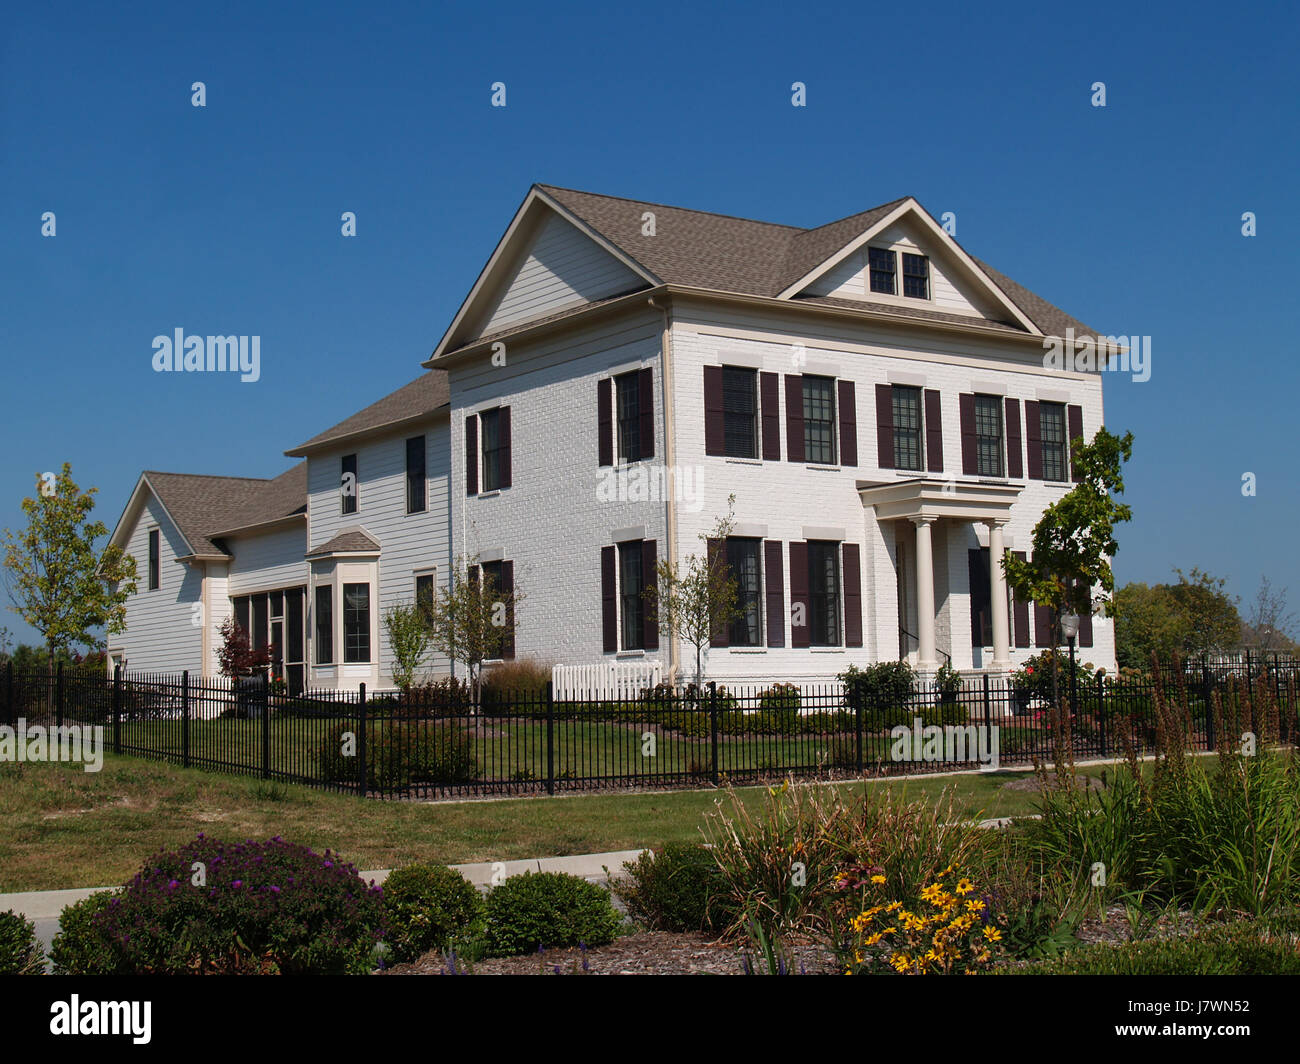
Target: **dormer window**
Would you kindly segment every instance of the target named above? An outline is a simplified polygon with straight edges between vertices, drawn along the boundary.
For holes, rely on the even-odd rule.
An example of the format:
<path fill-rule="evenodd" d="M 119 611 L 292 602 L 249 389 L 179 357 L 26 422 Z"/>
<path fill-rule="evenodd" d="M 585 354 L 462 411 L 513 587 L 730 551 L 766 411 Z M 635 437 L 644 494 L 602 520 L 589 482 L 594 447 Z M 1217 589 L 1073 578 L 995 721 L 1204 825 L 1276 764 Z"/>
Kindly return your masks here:
<path fill-rule="evenodd" d="M 870 291 L 891 295 L 896 294 L 896 256 L 892 249 L 868 247 L 870 283 Z"/>
<path fill-rule="evenodd" d="M 908 297 L 922 299 L 929 299 L 929 280 L 928 261 L 927 256 L 904 253 L 902 257 L 903 263 L 903 294 Z"/>

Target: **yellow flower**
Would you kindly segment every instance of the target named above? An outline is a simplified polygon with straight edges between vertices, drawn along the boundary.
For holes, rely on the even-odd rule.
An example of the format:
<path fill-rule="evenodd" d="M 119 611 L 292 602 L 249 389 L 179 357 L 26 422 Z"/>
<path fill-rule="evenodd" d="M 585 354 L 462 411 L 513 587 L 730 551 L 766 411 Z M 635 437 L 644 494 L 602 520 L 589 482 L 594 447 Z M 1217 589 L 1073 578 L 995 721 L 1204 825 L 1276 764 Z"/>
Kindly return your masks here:
<path fill-rule="evenodd" d="M 870 877 L 870 881 L 874 884 L 879 885 L 885 883 L 886 879 L 885 875 L 874 875 Z"/>
<path fill-rule="evenodd" d="M 881 941 L 884 933 L 883 931 L 878 931 L 866 937 L 863 941 L 863 944 L 867 946 L 874 945 Z"/>
<path fill-rule="evenodd" d="M 981 930 L 987 940 L 993 942 L 1000 941 L 1002 936 L 999 930 L 993 926 L 986 926 Z"/>
<path fill-rule="evenodd" d="M 921 892 L 922 899 L 928 902 L 935 903 L 937 898 L 941 897 L 943 893 L 942 885 L 938 883 L 934 883 L 924 888 Z"/>
<path fill-rule="evenodd" d="M 978 913 L 982 911 L 984 907 L 983 902 L 971 899 L 973 900 L 967 900 L 965 904 L 968 912 L 973 913 Z"/>
<path fill-rule="evenodd" d="M 964 895 L 969 893 L 974 890 L 974 884 L 968 878 L 962 877 L 955 888 L 958 894 Z"/>

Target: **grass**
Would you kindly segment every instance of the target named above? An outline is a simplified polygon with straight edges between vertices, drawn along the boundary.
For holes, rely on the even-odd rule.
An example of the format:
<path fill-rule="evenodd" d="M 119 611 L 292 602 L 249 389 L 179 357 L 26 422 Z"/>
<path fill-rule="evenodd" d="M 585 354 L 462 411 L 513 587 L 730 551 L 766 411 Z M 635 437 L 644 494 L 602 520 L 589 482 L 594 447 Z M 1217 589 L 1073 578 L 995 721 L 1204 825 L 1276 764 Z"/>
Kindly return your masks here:
<path fill-rule="evenodd" d="M 579 854 L 701 840 L 698 828 L 720 794 L 716 790 L 617 794 L 434 803 L 384 802 L 107 754 L 100 773 L 85 773 L 80 765 L 63 763 L 0 763 L 0 892 L 112 885 L 129 879 L 153 852 L 181 844 L 201 832 L 236 839 L 277 835 L 320 849 L 331 848 L 362 869 L 394 867 L 416 860 L 459 863 Z M 850 790 L 867 786 L 905 789 L 909 795 L 937 796 L 946 785 L 957 787 L 957 806 L 966 816 L 1018 816 L 1034 812 L 1036 792 L 1002 790 L 1002 785 L 1025 774 L 1004 772 L 838 784 Z M 747 802 L 759 800 L 763 787 L 738 790 Z"/>

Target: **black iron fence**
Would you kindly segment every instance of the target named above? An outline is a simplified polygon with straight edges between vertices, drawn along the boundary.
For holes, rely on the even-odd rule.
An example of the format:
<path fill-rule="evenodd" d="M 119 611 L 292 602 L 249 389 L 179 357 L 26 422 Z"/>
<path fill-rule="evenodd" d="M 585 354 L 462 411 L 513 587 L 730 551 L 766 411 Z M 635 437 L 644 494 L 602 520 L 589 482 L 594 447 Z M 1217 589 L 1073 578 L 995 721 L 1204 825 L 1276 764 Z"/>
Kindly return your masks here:
<path fill-rule="evenodd" d="M 167 675 L 61 669 L 49 672 L 0 671 L 0 725 L 50 730 L 48 743 L 71 730 L 98 737 L 106 751 L 370 796 L 411 798 L 748 783 L 794 775 L 833 778 L 892 775 L 1051 761 L 1060 726 L 1076 759 L 1111 757 L 1125 753 L 1124 736 L 1143 754 L 1154 749 L 1157 736 L 1157 691 L 1188 707 L 1194 750 L 1216 748 L 1214 698 L 1267 695 L 1278 707 L 1280 739 L 1295 735 L 1299 664 L 1267 663 L 1253 675 L 1239 666 L 1205 661 L 1135 677 L 1059 676 L 1059 712 L 1044 687 L 986 675 L 951 692 L 924 685 L 888 692 L 835 684 L 653 688 L 630 701 L 554 699 L 549 689 L 492 693 L 473 705 L 464 688 L 453 683 L 416 688 L 406 694 L 320 691 L 291 695 L 258 679 L 231 681 Z"/>

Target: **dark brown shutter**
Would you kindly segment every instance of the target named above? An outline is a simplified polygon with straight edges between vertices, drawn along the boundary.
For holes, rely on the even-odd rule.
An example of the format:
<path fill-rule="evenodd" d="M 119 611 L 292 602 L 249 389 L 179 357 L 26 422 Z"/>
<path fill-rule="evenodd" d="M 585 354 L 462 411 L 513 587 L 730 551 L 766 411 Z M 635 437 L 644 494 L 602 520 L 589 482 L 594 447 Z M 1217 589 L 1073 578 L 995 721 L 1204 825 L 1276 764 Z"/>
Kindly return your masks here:
<path fill-rule="evenodd" d="M 974 394 L 960 394 L 959 399 L 959 407 L 962 465 L 963 475 L 978 476 L 978 451 L 976 429 L 975 398 Z"/>
<path fill-rule="evenodd" d="M 711 572 L 717 564 L 726 565 L 725 546 L 725 540 L 710 538 L 706 540 L 707 561 Z M 717 629 L 711 632 L 709 642 L 712 647 L 729 647 L 729 634 L 730 621 Z"/>
<path fill-rule="evenodd" d="M 653 458 L 655 454 L 654 441 L 655 437 L 654 396 L 654 376 L 652 368 L 646 367 L 639 372 L 638 384 L 639 427 L 641 459 Z"/>
<path fill-rule="evenodd" d="M 891 469 L 895 467 L 894 458 L 894 448 L 892 406 L 892 387 L 887 384 L 876 384 L 875 388 L 878 466 L 883 469 Z"/>
<path fill-rule="evenodd" d="M 723 455 L 725 451 L 725 418 L 723 398 L 723 371 L 721 366 L 705 366 L 703 370 L 704 380 L 705 424 L 705 450 L 707 455 Z"/>
<path fill-rule="evenodd" d="M 1018 399 L 1009 398 L 1005 399 L 1005 430 L 1007 449 L 1007 476 L 1014 479 L 1023 477 L 1022 440 L 1021 432 L 1020 405 Z"/>
<path fill-rule="evenodd" d="M 614 439 L 612 409 L 612 378 L 605 377 L 597 380 L 598 394 L 598 461 L 600 466 L 612 466 L 614 462 Z"/>
<path fill-rule="evenodd" d="M 1080 406 L 1074 405 L 1068 405 L 1067 412 L 1068 433 L 1070 442 L 1070 453 L 1073 454 L 1073 440 L 1078 439 L 1083 439 L 1082 411 Z M 1082 479 L 1081 471 L 1075 468 L 1071 459 L 1072 477 L 1073 481 L 1078 482 Z"/>
<path fill-rule="evenodd" d="M 515 619 L 513 602 L 511 598 L 514 589 L 513 570 L 513 561 L 501 561 L 501 586 L 499 591 L 507 605 L 506 627 L 501 647 L 501 655 L 503 659 L 513 659 L 515 655 Z"/>
<path fill-rule="evenodd" d="M 467 495 L 472 496 L 478 494 L 478 420 L 476 415 L 467 415 L 465 422 L 465 478 Z"/>
<path fill-rule="evenodd" d="M 786 444 L 788 460 L 792 462 L 805 462 L 805 446 L 803 408 L 803 394 L 802 377 L 798 375 L 785 375 L 786 426 Z"/>
<path fill-rule="evenodd" d="M 990 604 L 990 574 L 987 567 L 989 563 L 988 554 L 984 548 L 968 549 L 968 580 L 970 603 L 970 616 L 972 647 L 985 647 L 984 632 L 991 617 Z"/>
<path fill-rule="evenodd" d="M 760 374 L 760 392 L 762 447 L 762 458 L 766 461 L 777 461 L 781 460 L 780 435 L 779 387 L 779 374 L 764 372 Z"/>
<path fill-rule="evenodd" d="M 851 380 L 838 380 L 840 462 L 842 466 L 854 467 L 858 465 L 858 450 L 855 384 Z"/>
<path fill-rule="evenodd" d="M 943 444 L 940 393 L 936 390 L 926 389 L 924 393 L 927 466 L 929 472 L 944 472 L 943 456 Z"/>
<path fill-rule="evenodd" d="M 1048 648 L 1052 647 L 1051 638 L 1051 611 L 1050 607 L 1039 605 L 1034 606 L 1035 646 L 1039 648 Z"/>
<path fill-rule="evenodd" d="M 1038 401 L 1025 401 L 1025 417 L 1027 464 L 1027 474 L 1029 479 L 1041 480 L 1043 476 L 1042 461 L 1041 428 Z"/>
<path fill-rule="evenodd" d="M 511 409 L 508 405 L 500 408 L 498 417 L 499 449 L 498 465 L 499 469 L 499 486 L 502 490 L 512 487 L 511 428 Z"/>
<path fill-rule="evenodd" d="M 618 650 L 618 625 L 616 587 L 615 582 L 616 558 L 616 548 L 612 546 L 601 547 L 601 583 L 603 648 L 605 652 L 613 652 Z"/>
<path fill-rule="evenodd" d="M 658 616 L 653 597 L 648 597 L 644 600 L 643 615 L 643 647 L 647 650 L 659 650 L 659 635 Z M 641 545 L 642 573 L 642 590 L 657 587 L 658 582 L 657 567 L 657 542 L 653 540 L 643 540 Z"/>
<path fill-rule="evenodd" d="M 767 643 L 768 647 L 785 647 L 785 627 L 784 564 L 782 541 L 764 541 L 765 573 L 765 592 Z"/>
<path fill-rule="evenodd" d="M 809 647 L 811 640 L 811 601 L 809 575 L 808 546 L 807 542 L 791 542 L 789 546 L 790 560 L 790 592 L 792 623 L 791 628 L 791 645 L 796 648 Z M 796 624 L 795 619 L 801 620 L 802 624 Z M 796 619 L 796 612 L 803 616 Z"/>
<path fill-rule="evenodd" d="M 847 647 L 861 647 L 863 643 L 862 598 L 860 565 L 858 544 L 846 542 L 842 544 L 842 566 L 845 612 L 845 643 Z"/>
<path fill-rule="evenodd" d="M 1013 596 L 1012 601 L 1012 606 L 1014 630 L 1014 645 L 1018 648 L 1028 648 L 1031 644 L 1029 604 L 1021 601 Z M 1014 556 L 1022 561 L 1026 559 L 1026 553 L 1022 551 L 1015 551 Z"/>

